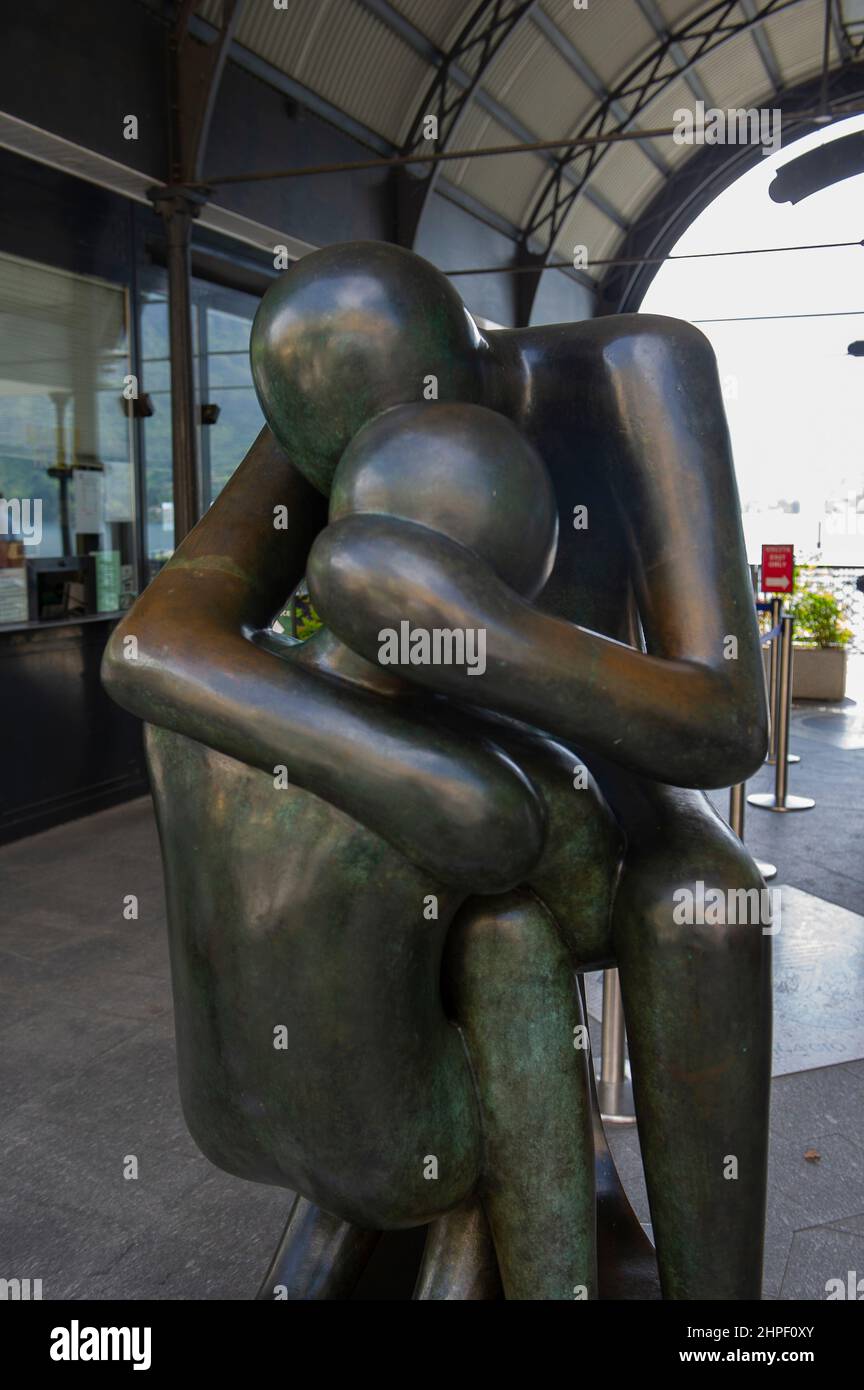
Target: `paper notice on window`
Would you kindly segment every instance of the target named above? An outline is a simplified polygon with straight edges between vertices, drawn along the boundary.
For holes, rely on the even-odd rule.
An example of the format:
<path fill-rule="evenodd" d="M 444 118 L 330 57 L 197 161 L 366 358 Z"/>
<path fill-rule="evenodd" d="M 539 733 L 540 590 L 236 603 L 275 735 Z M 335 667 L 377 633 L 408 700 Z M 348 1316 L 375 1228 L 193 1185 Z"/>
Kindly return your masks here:
<path fill-rule="evenodd" d="M 28 618 L 27 570 L 23 567 L 0 569 L 0 623 L 26 622 Z"/>
<path fill-rule="evenodd" d="M 116 612 L 120 606 L 120 551 L 108 551 L 94 552 L 96 583 L 96 611 L 101 612 Z"/>
<path fill-rule="evenodd" d="M 103 524 L 103 503 L 104 491 L 103 476 L 100 470 L 77 468 L 74 474 L 74 528 L 77 535 L 100 534 Z"/>

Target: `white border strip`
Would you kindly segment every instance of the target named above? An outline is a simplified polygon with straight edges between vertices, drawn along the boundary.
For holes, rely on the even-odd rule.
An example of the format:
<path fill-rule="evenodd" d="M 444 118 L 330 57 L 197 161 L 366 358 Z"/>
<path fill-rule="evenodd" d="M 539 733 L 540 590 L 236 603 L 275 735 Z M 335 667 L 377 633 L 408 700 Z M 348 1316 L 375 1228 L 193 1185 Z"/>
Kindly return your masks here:
<path fill-rule="evenodd" d="M 143 204 L 150 205 L 146 190 L 159 184 L 160 180 L 28 123 L 8 113 L 0 111 L 0 145 L 18 154 Z M 298 259 L 317 248 L 312 244 L 265 225 L 217 204 L 205 204 L 196 220 L 202 226 L 272 254 L 275 246 L 285 246 L 290 259 Z"/>

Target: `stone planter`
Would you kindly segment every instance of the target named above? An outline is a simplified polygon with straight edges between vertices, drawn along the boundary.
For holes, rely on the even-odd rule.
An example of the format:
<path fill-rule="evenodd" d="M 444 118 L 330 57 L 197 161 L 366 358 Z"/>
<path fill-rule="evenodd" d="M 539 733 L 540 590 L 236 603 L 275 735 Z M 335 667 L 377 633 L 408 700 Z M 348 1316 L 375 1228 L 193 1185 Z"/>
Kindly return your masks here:
<path fill-rule="evenodd" d="M 818 700 L 826 702 L 842 701 L 845 695 L 847 656 L 846 649 L 840 647 L 812 648 L 793 645 L 793 669 L 792 696 L 794 700 Z M 767 684 L 768 679 L 770 647 L 762 649 Z"/>
<path fill-rule="evenodd" d="M 793 674 L 792 689 L 793 699 L 806 699 L 828 701 L 840 701 L 845 697 L 847 657 L 846 649 L 841 647 L 812 648 L 800 647 L 793 644 Z"/>

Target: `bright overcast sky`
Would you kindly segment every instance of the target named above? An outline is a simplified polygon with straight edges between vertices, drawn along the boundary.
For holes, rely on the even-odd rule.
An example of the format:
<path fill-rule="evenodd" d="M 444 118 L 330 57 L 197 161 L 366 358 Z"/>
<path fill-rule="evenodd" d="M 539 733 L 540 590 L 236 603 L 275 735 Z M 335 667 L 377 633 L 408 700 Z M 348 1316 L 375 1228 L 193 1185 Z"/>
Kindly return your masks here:
<path fill-rule="evenodd" d="M 825 561 L 864 564 L 864 515 L 841 537 L 826 533 L 824 503 L 827 498 L 845 499 L 849 491 L 864 488 L 864 359 L 847 355 L 848 343 L 864 337 L 864 247 L 667 263 L 660 270 L 641 305 L 643 311 L 667 314 L 698 322 L 717 352 L 722 379 L 734 378 L 738 397 L 726 399 L 742 501 L 752 560 L 761 541 L 795 541 L 803 558 L 815 549 L 820 520 Z M 716 199 L 676 244 L 673 254 L 745 248 L 862 240 L 864 233 L 864 174 L 843 181 L 796 204 L 774 204 L 766 191 L 777 169 L 806 150 L 864 127 L 864 116 L 857 116 L 797 142 L 762 161 Z M 789 319 L 761 322 L 705 323 L 700 320 L 769 314 L 835 313 L 860 310 L 858 317 Z M 801 502 L 801 518 L 764 511 L 782 498 Z"/>

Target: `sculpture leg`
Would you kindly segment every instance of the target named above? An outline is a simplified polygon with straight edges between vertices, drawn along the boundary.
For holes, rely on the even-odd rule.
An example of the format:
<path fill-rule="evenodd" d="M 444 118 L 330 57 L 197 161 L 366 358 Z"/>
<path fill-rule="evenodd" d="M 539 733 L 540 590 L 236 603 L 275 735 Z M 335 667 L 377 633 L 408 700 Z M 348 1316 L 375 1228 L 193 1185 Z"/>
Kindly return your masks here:
<path fill-rule="evenodd" d="M 506 1299 L 515 1300 L 564 1300 L 597 1296 L 594 1176 L 594 1157 L 586 1050 L 582 1043 L 583 1012 L 569 957 L 551 915 L 529 891 L 518 890 L 488 903 L 474 899 L 457 918 L 448 941 L 446 972 L 453 1014 L 463 1032 L 475 1075 L 484 1139 L 484 1169 L 478 1191 L 490 1224 Z"/>
<path fill-rule="evenodd" d="M 632 836 L 614 912 L 613 931 L 624 1002 L 639 1129 L 664 1298 L 671 1299 L 756 1299 L 760 1297 L 766 1178 L 771 1048 L 770 939 L 758 921 L 729 926 L 731 893 L 765 888 L 749 855 L 698 793 L 667 790 L 657 798 L 650 824 Z M 700 881 L 705 895 L 715 888 L 722 894 L 726 924 L 709 924 L 719 912 L 699 911 Z M 690 916 L 709 918 L 709 922 L 686 922 L 688 900 L 694 904 Z"/>
<path fill-rule="evenodd" d="M 281 1239 L 256 1298 L 261 1301 L 275 1300 L 302 1301 L 344 1300 L 350 1296 L 377 1244 L 381 1233 L 362 1229 L 322 1210 L 299 1195 L 294 1202 Z"/>
<path fill-rule="evenodd" d="M 475 1195 L 429 1225 L 422 1263 L 413 1297 L 417 1300 L 432 1301 L 468 1301 L 497 1300 L 503 1296 L 492 1234 L 479 1197 Z"/>

